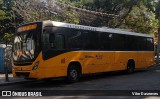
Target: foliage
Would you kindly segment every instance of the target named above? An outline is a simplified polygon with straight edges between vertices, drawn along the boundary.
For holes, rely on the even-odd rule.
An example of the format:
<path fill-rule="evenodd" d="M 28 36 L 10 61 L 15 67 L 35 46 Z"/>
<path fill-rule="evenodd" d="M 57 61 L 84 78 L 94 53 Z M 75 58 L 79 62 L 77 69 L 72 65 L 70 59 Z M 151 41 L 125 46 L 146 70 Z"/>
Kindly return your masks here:
<path fill-rule="evenodd" d="M 105 27 L 108 23 L 109 24 L 108 27 L 128 29 L 132 31 L 146 33 L 153 34 L 156 30 L 158 23 L 158 21 L 155 16 L 157 15 L 156 12 L 156 11 L 160 6 L 156 6 L 158 5 L 152 0 L 60 0 L 60 2 L 67 4 L 85 9 L 97 11 L 111 14 L 118 15 L 119 17 L 109 20 L 107 24 L 103 24 Z"/>
<path fill-rule="evenodd" d="M 12 27 L 11 18 L 12 20 L 10 11 L 11 10 L 11 6 L 9 1 L 8 1 L 9 0 L 0 0 L 0 41 L 1 43 L 3 39 L 4 40 L 5 33 L 13 33 L 14 29 L 13 25 Z M 6 1 L 7 1 L 7 3 L 6 5 Z"/>
<path fill-rule="evenodd" d="M 6 44 L 8 44 L 13 41 L 13 35 L 14 37 L 13 33 L 5 33 L 4 38 L 3 36 L 3 40 L 4 40 Z"/>
<path fill-rule="evenodd" d="M 133 8 L 133 9 L 129 15 L 128 15 L 124 21 L 124 22 L 120 27 L 120 28 L 124 28 L 129 29 L 132 31 L 145 33 L 149 34 L 153 34 L 157 31 L 156 27 L 157 28 L 158 21 L 159 20 L 155 19 L 155 14 L 153 12 L 149 11 L 148 10 L 144 5 L 142 5 L 138 7 L 137 6 Z"/>
<path fill-rule="evenodd" d="M 157 2 L 153 2 L 153 0 L 0 0 L 0 42 L 6 40 L 4 41 L 10 42 L 11 40 L 16 27 L 22 24 L 35 21 L 50 20 L 60 21 L 78 24 L 81 24 L 95 26 L 105 26 L 115 28 L 120 28 L 127 29 L 132 31 L 152 34 L 156 31 L 158 24 L 158 18 L 159 14 L 158 13 L 160 10 L 160 0 L 157 0 Z"/>
<path fill-rule="evenodd" d="M 19 14 L 22 19 L 23 17 L 23 22 L 21 23 L 26 23 L 36 21 L 50 20 L 63 21 L 67 22 L 78 23 L 78 20 L 76 19 L 76 15 L 73 15 L 75 14 L 69 12 L 65 9 L 60 9 L 55 3 L 55 1 L 51 0 L 49 0 L 45 1 L 47 0 L 42 1 L 36 0 L 24 0 L 26 1 L 20 0 L 15 0 L 15 4 L 13 8 L 13 11 Z"/>
<path fill-rule="evenodd" d="M 77 17 L 74 13 L 70 12 L 69 12 L 65 9 L 61 9 L 61 11 L 57 11 L 59 10 L 59 7 L 58 7 L 54 4 L 55 2 L 51 0 L 40 0 L 42 1 L 36 0 L 0 0 L 0 42 L 9 42 L 13 35 L 8 36 L 9 34 L 13 34 L 15 31 L 16 27 L 17 27 L 22 24 L 24 24 L 30 22 L 48 20 L 54 20 L 59 21 L 70 22 L 78 24 L 79 22 L 78 18 Z"/>

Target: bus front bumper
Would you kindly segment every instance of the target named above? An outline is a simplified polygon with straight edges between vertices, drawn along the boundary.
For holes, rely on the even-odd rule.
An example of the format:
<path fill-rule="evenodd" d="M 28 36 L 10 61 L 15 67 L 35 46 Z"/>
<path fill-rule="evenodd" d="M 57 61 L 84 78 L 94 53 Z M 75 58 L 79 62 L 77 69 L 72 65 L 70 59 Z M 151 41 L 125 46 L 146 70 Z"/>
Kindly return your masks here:
<path fill-rule="evenodd" d="M 38 72 L 34 71 L 13 71 L 13 77 L 22 78 L 27 78 L 25 79 L 29 78 L 33 79 L 31 78 L 35 79 L 36 77 L 36 79 L 40 79 L 38 74 L 40 74 Z"/>

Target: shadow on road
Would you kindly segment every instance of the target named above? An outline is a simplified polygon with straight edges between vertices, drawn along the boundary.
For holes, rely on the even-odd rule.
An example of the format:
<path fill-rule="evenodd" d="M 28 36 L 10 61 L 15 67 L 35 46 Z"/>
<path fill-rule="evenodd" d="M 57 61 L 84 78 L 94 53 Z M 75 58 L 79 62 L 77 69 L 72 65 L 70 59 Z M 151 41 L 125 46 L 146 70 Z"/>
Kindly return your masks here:
<path fill-rule="evenodd" d="M 69 85 L 69 86 L 73 84 L 69 83 L 67 83 L 66 79 L 64 78 L 58 78 L 54 79 L 40 80 L 38 80 L 34 82 L 20 85 L 18 86 L 22 86 L 18 88 L 31 89 L 39 89 L 41 87 L 42 89 L 46 88 L 44 89 L 51 88 L 58 88 L 58 87 L 60 88 L 64 86 Z M 93 79 L 93 81 L 95 80 L 108 79 L 115 77 L 124 76 L 136 75 L 136 74 L 148 72 L 148 70 L 144 69 L 146 70 L 141 70 L 135 71 L 135 72 L 131 74 L 127 74 L 122 71 L 114 72 L 101 73 L 95 74 L 85 75 L 81 78 L 79 82 L 76 83 L 78 83 L 92 81 Z M 17 87 L 16 89 L 18 89 Z"/>
<path fill-rule="evenodd" d="M 120 71 L 110 72 L 100 73 L 87 75 L 83 76 L 80 81 L 83 81 L 81 82 L 85 81 L 98 80 L 98 79 L 111 78 L 117 76 L 121 76 L 134 75 L 140 73 L 146 72 L 149 71 L 145 69 L 143 70 L 137 70 L 130 74 L 128 74 L 124 71 Z"/>

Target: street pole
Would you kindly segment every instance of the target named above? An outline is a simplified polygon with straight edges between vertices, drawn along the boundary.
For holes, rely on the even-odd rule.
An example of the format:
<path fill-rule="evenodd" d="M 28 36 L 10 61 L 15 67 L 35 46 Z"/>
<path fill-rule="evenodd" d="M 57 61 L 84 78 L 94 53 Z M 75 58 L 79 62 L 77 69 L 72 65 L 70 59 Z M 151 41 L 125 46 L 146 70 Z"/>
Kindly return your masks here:
<path fill-rule="evenodd" d="M 157 56 L 156 63 L 158 66 L 159 62 L 159 55 L 160 43 L 160 11 L 158 11 L 158 37 L 157 44 L 158 42 L 157 47 Z"/>
<path fill-rule="evenodd" d="M 7 44 L 6 47 L 4 50 L 4 63 L 5 67 L 4 65 L 5 69 L 5 81 L 8 82 L 9 82 L 8 73 L 8 65 L 7 61 L 8 63 L 7 59 L 8 61 L 7 57 L 8 59 L 7 54 Z"/>
<path fill-rule="evenodd" d="M 157 44 L 157 54 L 156 63 L 158 66 L 159 62 L 159 53 L 160 43 L 159 39 L 160 41 L 160 26 L 158 26 L 158 35 L 157 39 L 158 37 Z M 159 20 L 160 21 L 160 17 Z M 159 23 L 160 23 L 160 22 L 159 22 Z"/>
<path fill-rule="evenodd" d="M 158 33 L 157 40 L 158 38 L 157 43 L 157 48 L 156 52 L 157 56 L 156 63 L 158 66 L 159 62 L 159 53 L 160 49 L 159 51 L 160 47 L 160 0 L 154 0 L 155 3 L 157 3 L 156 6 L 156 14 L 158 18 L 158 32 L 157 30 Z"/>

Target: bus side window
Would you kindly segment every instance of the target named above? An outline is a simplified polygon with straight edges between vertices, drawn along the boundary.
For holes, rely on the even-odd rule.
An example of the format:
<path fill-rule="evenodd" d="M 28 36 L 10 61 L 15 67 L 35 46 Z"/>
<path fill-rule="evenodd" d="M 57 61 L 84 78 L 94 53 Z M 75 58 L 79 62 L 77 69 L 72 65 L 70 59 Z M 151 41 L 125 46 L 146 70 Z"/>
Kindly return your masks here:
<path fill-rule="evenodd" d="M 92 31 L 84 31 L 83 34 L 83 41 L 84 43 L 83 48 L 87 50 L 97 50 L 101 47 L 98 46 L 100 46 L 99 41 L 99 37 L 98 32 Z"/>
<path fill-rule="evenodd" d="M 49 41 L 49 31 L 45 30 L 44 29 L 42 37 L 43 39 L 43 50 L 45 51 L 49 50 L 50 46 Z"/>
<path fill-rule="evenodd" d="M 153 45 L 153 39 L 151 38 L 147 38 L 147 50 L 149 51 L 153 51 L 154 49 L 154 45 L 153 47 L 154 43 Z"/>
<path fill-rule="evenodd" d="M 49 34 L 49 40 L 50 46 L 51 48 L 55 48 L 55 35 L 53 34 Z"/>
<path fill-rule="evenodd" d="M 59 34 L 55 36 L 55 48 L 58 49 L 64 49 L 65 47 L 64 40 L 64 36 Z"/>

